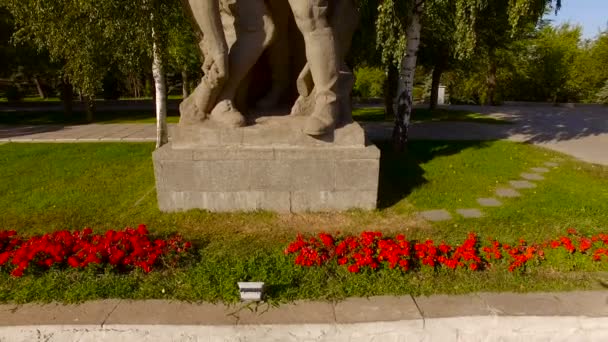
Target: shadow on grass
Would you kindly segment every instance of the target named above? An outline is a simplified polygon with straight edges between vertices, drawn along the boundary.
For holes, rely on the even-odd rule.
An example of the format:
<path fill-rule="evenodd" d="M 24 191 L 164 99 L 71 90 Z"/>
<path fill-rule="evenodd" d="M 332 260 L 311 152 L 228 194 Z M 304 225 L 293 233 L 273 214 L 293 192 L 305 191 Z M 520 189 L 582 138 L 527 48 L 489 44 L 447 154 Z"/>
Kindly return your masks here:
<path fill-rule="evenodd" d="M 448 156 L 457 154 L 463 150 L 471 148 L 484 148 L 492 142 L 486 141 L 422 141 L 410 141 L 406 152 L 395 152 L 391 143 L 386 141 L 376 142 L 376 145 L 381 149 L 380 172 L 378 199 L 378 209 L 386 209 L 398 203 L 404 199 L 416 188 L 428 182 L 424 176 L 425 172 L 422 165 L 440 156 Z"/>

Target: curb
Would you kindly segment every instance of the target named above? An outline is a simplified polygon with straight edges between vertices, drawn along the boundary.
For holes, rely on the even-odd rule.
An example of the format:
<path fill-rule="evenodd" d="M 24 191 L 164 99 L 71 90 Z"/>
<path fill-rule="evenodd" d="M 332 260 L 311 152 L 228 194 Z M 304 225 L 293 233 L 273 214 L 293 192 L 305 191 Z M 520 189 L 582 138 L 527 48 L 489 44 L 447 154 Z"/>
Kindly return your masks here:
<path fill-rule="evenodd" d="M 608 291 L 515 294 L 511 293 L 483 293 L 466 295 L 419 297 L 406 296 L 394 297 L 351 298 L 337 303 L 304 301 L 278 306 L 252 303 L 229 306 L 221 304 L 198 304 L 158 300 L 136 301 L 112 300 L 88 302 L 78 305 L 44 304 L 0 305 L 0 340 L 17 341 L 31 341 L 43 336 L 45 341 L 65 341 L 70 340 L 89 341 L 110 340 L 115 341 L 150 340 L 190 341 L 202 339 L 212 341 L 366 341 L 440 340 L 485 341 L 491 340 L 512 341 L 528 340 L 608 341 Z"/>

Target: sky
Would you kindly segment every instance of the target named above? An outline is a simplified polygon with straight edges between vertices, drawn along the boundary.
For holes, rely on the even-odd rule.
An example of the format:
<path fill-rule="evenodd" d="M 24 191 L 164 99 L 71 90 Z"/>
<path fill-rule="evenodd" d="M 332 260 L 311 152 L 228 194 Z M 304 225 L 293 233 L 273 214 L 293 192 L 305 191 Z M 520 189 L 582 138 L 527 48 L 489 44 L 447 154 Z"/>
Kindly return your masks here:
<path fill-rule="evenodd" d="M 555 24 L 569 22 L 572 24 L 579 24 L 583 26 L 584 32 L 583 34 L 584 38 L 595 38 L 600 30 L 605 30 L 608 26 L 608 0 L 562 0 L 562 8 L 555 17 L 554 13 L 545 18 L 553 20 Z"/>

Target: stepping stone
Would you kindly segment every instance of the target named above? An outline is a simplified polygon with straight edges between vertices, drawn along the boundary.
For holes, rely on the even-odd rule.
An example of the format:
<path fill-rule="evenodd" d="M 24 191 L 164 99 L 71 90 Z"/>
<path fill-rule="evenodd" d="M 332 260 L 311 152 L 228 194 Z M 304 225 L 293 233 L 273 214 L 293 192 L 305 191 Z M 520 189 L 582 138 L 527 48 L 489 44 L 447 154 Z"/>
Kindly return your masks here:
<path fill-rule="evenodd" d="M 443 210 L 433 210 L 421 212 L 419 214 L 425 219 L 429 221 L 435 222 L 451 220 L 452 218 L 451 214 L 447 211 L 442 209 Z"/>
<path fill-rule="evenodd" d="M 559 165 L 558 163 L 554 162 L 545 162 L 544 165 L 550 167 L 558 167 Z"/>
<path fill-rule="evenodd" d="M 534 183 L 524 180 L 514 180 L 516 181 L 511 181 L 509 182 L 512 187 L 518 189 L 525 189 L 536 188 L 537 185 Z"/>
<path fill-rule="evenodd" d="M 502 203 L 496 199 L 494 198 L 478 198 L 477 201 L 481 206 L 488 207 L 498 207 L 502 205 Z"/>
<path fill-rule="evenodd" d="M 544 178 L 542 175 L 534 173 L 522 173 L 520 176 L 525 179 L 528 180 L 544 180 Z"/>
<path fill-rule="evenodd" d="M 456 212 L 465 218 L 478 218 L 483 217 L 483 213 L 481 210 L 477 209 L 457 209 Z"/>
<path fill-rule="evenodd" d="M 515 190 L 511 188 L 497 188 L 496 191 L 497 196 L 502 197 L 510 198 L 519 197 L 521 196 L 521 194 Z"/>
<path fill-rule="evenodd" d="M 549 169 L 541 167 L 534 167 L 536 168 L 531 168 L 531 172 L 532 171 L 536 173 L 546 173 L 550 171 Z"/>

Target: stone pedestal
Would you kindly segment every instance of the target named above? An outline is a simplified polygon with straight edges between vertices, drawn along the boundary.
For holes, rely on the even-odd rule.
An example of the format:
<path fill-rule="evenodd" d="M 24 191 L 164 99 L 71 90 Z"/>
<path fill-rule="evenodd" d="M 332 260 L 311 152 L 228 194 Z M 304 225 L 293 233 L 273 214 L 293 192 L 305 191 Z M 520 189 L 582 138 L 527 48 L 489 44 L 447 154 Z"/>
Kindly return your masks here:
<path fill-rule="evenodd" d="M 333 135 L 316 139 L 301 133 L 305 117 L 285 117 L 267 117 L 256 120 L 254 125 L 237 129 L 227 129 L 215 126 L 210 122 L 195 126 L 178 127 L 171 143 L 155 151 L 153 155 L 159 206 L 162 211 L 177 211 L 193 209 L 204 209 L 218 212 L 267 210 L 281 212 L 338 211 L 356 208 L 375 209 L 377 201 L 380 151 L 374 146 L 366 144 L 364 130 L 356 123 L 348 123 L 337 129 Z"/>

